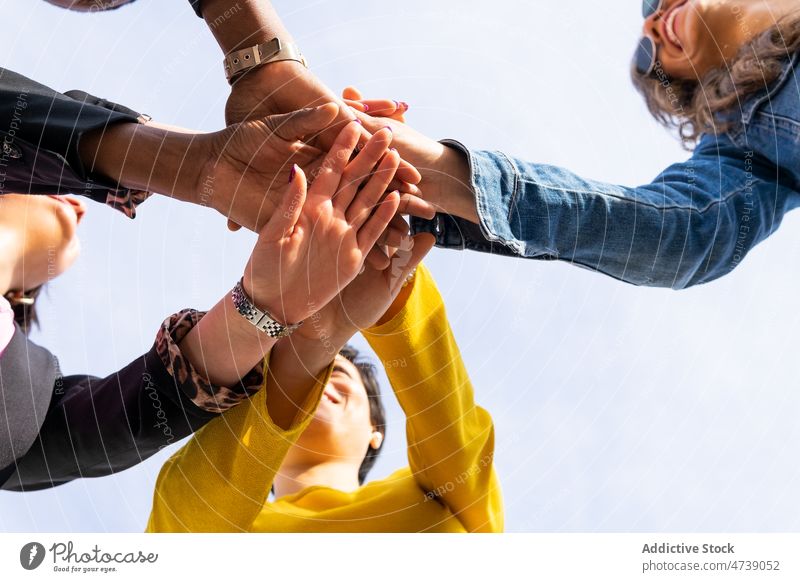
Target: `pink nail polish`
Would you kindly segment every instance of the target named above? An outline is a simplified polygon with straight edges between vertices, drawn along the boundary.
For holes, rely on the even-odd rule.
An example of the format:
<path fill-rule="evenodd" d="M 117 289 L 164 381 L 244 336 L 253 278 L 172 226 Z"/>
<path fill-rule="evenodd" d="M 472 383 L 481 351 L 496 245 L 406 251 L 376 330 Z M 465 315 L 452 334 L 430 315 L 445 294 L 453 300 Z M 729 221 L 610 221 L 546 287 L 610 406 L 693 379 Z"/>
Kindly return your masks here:
<path fill-rule="evenodd" d="M 407 111 L 409 109 L 409 105 L 405 102 L 400 102 L 400 106 L 401 105 L 403 109 Z"/>
<path fill-rule="evenodd" d="M 393 131 L 391 127 L 387 125 L 387 126 L 384 127 L 387 129 L 392 133 L 393 133 Z"/>
<path fill-rule="evenodd" d="M 366 103 L 362 103 L 365 112 L 369 111 L 370 108 L 369 107 Z"/>
<path fill-rule="evenodd" d="M 356 119 L 352 120 L 359 124 L 363 125 L 363 122 L 359 119 Z"/>
<path fill-rule="evenodd" d="M 288 182 L 291 183 L 292 183 L 296 175 L 296 170 L 297 166 L 295 165 L 293 165 L 290 171 L 289 179 Z"/>

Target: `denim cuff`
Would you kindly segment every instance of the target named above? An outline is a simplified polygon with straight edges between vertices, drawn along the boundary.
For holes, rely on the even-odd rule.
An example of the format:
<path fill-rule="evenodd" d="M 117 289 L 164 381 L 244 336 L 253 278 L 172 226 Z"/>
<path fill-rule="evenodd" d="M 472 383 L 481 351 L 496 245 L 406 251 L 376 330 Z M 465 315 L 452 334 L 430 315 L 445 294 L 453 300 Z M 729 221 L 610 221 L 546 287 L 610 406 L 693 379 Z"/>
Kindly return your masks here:
<path fill-rule="evenodd" d="M 508 256 L 520 256 L 520 243 L 511 232 L 509 218 L 516 196 L 516 189 L 518 182 L 518 173 L 514 165 L 504 154 L 497 152 L 472 151 L 456 140 L 448 139 L 439 142 L 459 151 L 465 155 L 469 165 L 472 189 L 475 193 L 477 212 L 480 223 L 476 224 L 458 217 L 438 212 L 432 220 L 411 217 L 412 233 L 427 232 L 436 236 L 436 246 L 443 248 L 475 251 Z"/>

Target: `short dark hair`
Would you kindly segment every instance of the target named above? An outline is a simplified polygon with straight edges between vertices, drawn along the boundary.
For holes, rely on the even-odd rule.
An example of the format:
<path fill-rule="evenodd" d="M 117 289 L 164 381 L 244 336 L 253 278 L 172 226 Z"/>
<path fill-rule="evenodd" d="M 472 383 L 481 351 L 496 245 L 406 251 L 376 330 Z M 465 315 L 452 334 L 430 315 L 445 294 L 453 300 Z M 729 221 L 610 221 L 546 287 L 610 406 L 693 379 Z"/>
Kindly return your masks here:
<path fill-rule="evenodd" d="M 340 351 L 340 355 L 352 363 L 358 370 L 368 398 L 370 413 L 370 420 L 376 431 L 380 432 L 383 438 L 379 447 L 375 448 L 369 447 L 359 469 L 358 477 L 360 485 L 364 483 L 368 473 L 374 465 L 380 453 L 386 434 L 386 415 L 381 396 L 380 386 L 377 379 L 377 372 L 375 366 L 363 358 L 357 349 L 348 344 Z"/>

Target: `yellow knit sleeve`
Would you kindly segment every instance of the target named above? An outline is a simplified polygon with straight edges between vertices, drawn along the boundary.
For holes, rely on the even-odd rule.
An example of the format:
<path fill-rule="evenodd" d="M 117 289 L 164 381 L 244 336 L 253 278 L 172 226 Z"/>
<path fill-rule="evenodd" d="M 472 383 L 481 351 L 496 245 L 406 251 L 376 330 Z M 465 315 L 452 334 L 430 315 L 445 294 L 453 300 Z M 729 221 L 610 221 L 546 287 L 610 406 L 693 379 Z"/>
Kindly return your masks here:
<path fill-rule="evenodd" d="M 415 478 L 428 495 L 445 504 L 469 531 L 490 532 L 503 531 L 502 495 L 493 462 L 494 446 L 494 430 L 489 413 L 475 404 L 473 389 L 447 319 L 443 301 L 430 272 L 421 265 L 412 281 L 414 286 L 403 309 L 389 322 L 365 331 L 364 335 L 382 362 L 398 400 L 406 415 L 409 462 Z"/>
<path fill-rule="evenodd" d="M 312 418 L 333 368 L 333 362 L 322 374 L 288 430 L 284 430 L 273 423 L 268 411 L 266 386 L 248 400 L 213 420 L 194 434 L 190 441 L 169 459 L 162 468 L 158 477 L 146 532 L 237 532 L 248 531 L 267 499 L 275 476 L 286 454 L 305 429 Z M 266 383 L 268 359 L 264 362 Z"/>

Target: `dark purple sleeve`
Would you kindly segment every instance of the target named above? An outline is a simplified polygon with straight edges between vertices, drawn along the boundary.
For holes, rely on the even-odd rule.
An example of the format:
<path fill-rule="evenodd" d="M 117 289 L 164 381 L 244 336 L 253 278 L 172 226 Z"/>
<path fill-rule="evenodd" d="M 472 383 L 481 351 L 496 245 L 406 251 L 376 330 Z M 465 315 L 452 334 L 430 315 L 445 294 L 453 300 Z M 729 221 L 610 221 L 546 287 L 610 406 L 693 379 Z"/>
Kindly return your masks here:
<path fill-rule="evenodd" d="M 16 461 L 15 470 L 1 488 L 16 491 L 28 491 L 53 487 L 80 478 L 106 476 L 134 466 L 166 447 L 193 433 L 223 411 L 241 402 L 259 390 L 264 382 L 262 365 L 257 366 L 242 378 L 237 385 L 227 387 L 212 385 L 197 372 L 179 350 L 178 344 L 204 313 L 192 310 L 184 310 L 165 319 L 151 350 L 118 371 L 104 378 L 85 375 L 76 375 L 56 378 L 51 402 L 36 440 L 27 453 Z"/>

